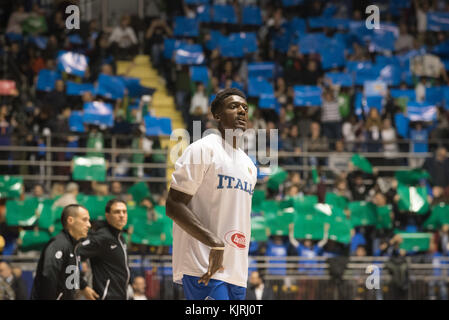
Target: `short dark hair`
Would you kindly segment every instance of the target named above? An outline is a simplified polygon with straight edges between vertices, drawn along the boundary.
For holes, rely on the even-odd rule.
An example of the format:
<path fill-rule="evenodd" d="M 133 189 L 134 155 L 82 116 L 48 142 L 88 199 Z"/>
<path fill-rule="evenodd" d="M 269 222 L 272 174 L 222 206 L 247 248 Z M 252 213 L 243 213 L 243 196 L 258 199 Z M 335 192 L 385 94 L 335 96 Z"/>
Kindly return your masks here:
<path fill-rule="evenodd" d="M 106 205 L 105 209 L 105 213 L 110 213 L 111 211 L 111 207 L 116 203 L 122 203 L 126 205 L 126 202 L 122 200 L 115 198 L 110 200 L 109 200 Z"/>
<path fill-rule="evenodd" d="M 71 204 L 64 207 L 64 208 L 61 215 L 61 223 L 64 229 L 66 229 L 67 225 L 67 221 L 69 216 L 74 217 L 78 214 L 78 211 L 80 207 L 85 209 L 84 207 L 78 204 Z"/>
<path fill-rule="evenodd" d="M 239 96 L 246 100 L 246 96 L 243 92 L 236 88 L 226 88 L 226 89 L 219 91 L 215 97 L 211 104 L 211 111 L 213 115 L 215 115 L 223 105 L 223 100 L 230 96 L 235 95 Z"/>

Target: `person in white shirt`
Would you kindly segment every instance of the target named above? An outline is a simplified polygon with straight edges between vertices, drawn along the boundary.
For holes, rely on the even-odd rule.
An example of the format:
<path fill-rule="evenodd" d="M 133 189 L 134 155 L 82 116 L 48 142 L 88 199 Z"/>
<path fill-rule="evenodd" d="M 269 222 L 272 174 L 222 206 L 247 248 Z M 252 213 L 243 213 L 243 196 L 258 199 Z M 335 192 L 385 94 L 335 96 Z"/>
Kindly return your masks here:
<path fill-rule="evenodd" d="M 202 115 L 206 115 L 208 111 L 208 105 L 209 99 L 207 95 L 205 93 L 205 88 L 203 83 L 199 82 L 197 86 L 197 89 L 191 100 L 190 109 L 189 111 L 191 115 L 202 116 Z"/>
<path fill-rule="evenodd" d="M 134 31 L 130 26 L 130 18 L 128 15 L 124 15 L 120 21 L 120 25 L 114 28 L 110 36 L 108 41 L 114 51 L 122 56 L 128 52 L 126 51 L 132 51 L 128 53 L 131 55 L 135 53 L 135 49 L 138 43 L 136 35 Z"/>
<path fill-rule="evenodd" d="M 166 215 L 173 220 L 173 281 L 183 285 L 185 297 L 189 300 L 243 300 L 245 297 L 248 273 L 248 252 L 251 233 L 251 201 L 254 188 L 257 181 L 257 170 L 253 162 L 238 145 L 238 137 L 230 138 L 229 133 L 243 132 L 247 129 L 248 115 L 248 106 L 245 95 L 238 89 L 230 88 L 219 91 L 211 105 L 211 111 L 218 124 L 219 134 L 209 134 L 188 146 L 182 155 L 176 162 L 166 203 Z"/>

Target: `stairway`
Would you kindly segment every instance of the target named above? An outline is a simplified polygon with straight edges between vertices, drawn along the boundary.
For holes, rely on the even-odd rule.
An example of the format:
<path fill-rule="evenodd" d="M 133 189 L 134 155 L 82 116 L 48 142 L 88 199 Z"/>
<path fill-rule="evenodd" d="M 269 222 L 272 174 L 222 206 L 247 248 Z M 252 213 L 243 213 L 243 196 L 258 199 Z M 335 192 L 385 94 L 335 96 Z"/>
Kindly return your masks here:
<path fill-rule="evenodd" d="M 157 71 L 152 67 L 149 56 L 145 55 L 139 55 L 135 57 L 133 61 L 117 61 L 117 74 L 132 77 L 139 78 L 142 85 L 146 87 L 150 87 L 156 89 L 151 103 L 154 116 L 159 117 L 167 117 L 172 119 L 172 130 L 179 129 L 186 129 L 180 112 L 176 110 L 174 98 L 167 92 L 164 79 L 158 75 Z M 173 164 L 170 159 L 170 150 L 179 142 L 170 140 L 170 137 L 161 137 L 160 139 L 162 148 L 167 148 L 167 168 L 166 172 L 168 181 L 167 188 L 171 179 L 171 175 L 173 171 Z M 182 150 L 184 150 L 188 143 L 182 145 Z"/>

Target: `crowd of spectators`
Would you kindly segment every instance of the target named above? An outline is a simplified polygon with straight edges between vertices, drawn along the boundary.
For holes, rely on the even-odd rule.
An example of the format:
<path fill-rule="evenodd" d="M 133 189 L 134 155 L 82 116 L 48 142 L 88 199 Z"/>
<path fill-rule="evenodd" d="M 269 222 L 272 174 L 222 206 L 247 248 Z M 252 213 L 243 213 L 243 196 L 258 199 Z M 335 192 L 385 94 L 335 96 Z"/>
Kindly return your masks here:
<path fill-rule="evenodd" d="M 268 194 L 271 199 L 282 200 L 287 196 L 316 194 L 322 202 L 327 192 L 333 192 L 352 201 L 369 201 L 379 206 L 392 205 L 394 229 L 424 231 L 423 223 L 431 214 L 417 215 L 401 212 L 398 208 L 397 182 L 393 176 L 394 169 L 382 170 L 382 166 L 406 166 L 426 169 L 431 177 L 423 184 L 428 188 L 429 204 L 447 203 L 449 196 L 449 162 L 447 155 L 449 132 L 449 114 L 443 103 L 436 105 L 437 117 L 435 121 L 411 121 L 406 136 L 400 131 L 396 116 L 405 112 L 400 100 L 387 93 L 381 108 L 362 108 L 359 114 L 355 108 L 357 96 L 363 89 L 361 85 L 343 86 L 333 83 L 326 76 L 326 72 L 347 72 L 346 67 L 324 68 L 320 53 L 305 53 L 297 42 L 288 43 L 286 50 L 279 50 L 274 40 L 282 37 L 292 19 L 320 17 L 330 9 L 335 10 L 333 17 L 362 22 L 366 19 L 365 9 L 369 1 L 307 1 L 292 7 L 283 6 L 281 1 L 261 0 L 215 0 L 210 3 L 231 5 L 237 17 L 236 24 L 201 23 L 198 36 L 175 37 L 189 44 L 199 44 L 204 51 L 209 77 L 208 83 L 191 81 L 190 67 L 164 55 L 165 40 L 174 37 L 175 17 L 197 18 L 204 7 L 191 1 L 174 0 L 166 2 L 161 12 L 151 13 L 142 20 L 135 15 L 122 17 L 115 28 L 102 29 L 97 20 L 83 22 L 79 31 L 66 30 L 64 19 L 64 8 L 70 2 L 60 2 L 57 7 L 44 10 L 32 1 L 18 2 L 3 23 L 1 72 L 4 78 L 16 81 L 17 93 L 11 96 L 1 96 L 0 117 L 0 146 L 12 145 L 45 147 L 49 141 L 56 147 L 92 147 L 110 161 L 110 154 L 103 154 L 101 150 L 112 146 L 111 135 L 119 134 L 115 145 L 120 148 L 134 147 L 145 151 L 143 159 L 134 155 L 118 154 L 118 161 L 124 164 L 115 169 L 115 176 L 165 176 L 165 171 L 145 168 L 130 169 L 125 165 L 131 162 L 146 163 L 157 162 L 150 151 L 161 148 L 159 137 L 146 137 L 142 129 L 142 114 L 131 108 L 127 99 L 110 99 L 87 92 L 79 96 L 66 95 L 66 82 L 94 83 L 100 74 L 117 76 L 117 60 L 132 60 L 140 50 L 148 55 L 174 97 L 177 109 L 181 112 L 188 130 L 192 132 L 192 120 L 201 121 L 203 131 L 216 125 L 209 108 L 211 98 L 221 89 L 233 86 L 248 92 L 248 64 L 254 62 L 274 62 L 272 85 L 278 109 L 259 108 L 259 99 L 249 95 L 250 114 L 249 127 L 256 129 L 279 129 L 279 150 L 296 154 L 280 158 L 280 165 L 300 166 L 290 171 L 287 181 L 275 192 Z M 432 48 L 449 40 L 448 31 L 428 31 L 426 13 L 434 11 L 448 12 L 449 6 L 445 1 L 416 1 L 405 1 L 399 12 L 393 13 L 391 2 L 382 1 L 380 22 L 398 25 L 399 32 L 391 52 L 372 51 L 370 44 L 362 41 L 351 41 L 344 60 L 354 62 L 376 62 L 379 56 L 402 55 L 426 48 L 431 52 Z M 353 240 L 348 247 L 334 242 L 292 241 L 291 237 L 271 237 L 267 244 L 258 248 L 253 254 L 265 254 L 282 245 L 286 255 L 357 255 L 401 255 L 398 249 L 399 240 L 391 230 L 380 233 L 372 227 L 358 227 L 353 230 Z M 56 70 L 58 50 L 76 51 L 85 54 L 90 60 L 83 78 L 66 74 L 48 92 L 36 90 L 37 77 L 42 69 Z M 114 125 L 109 128 L 88 125 L 84 134 L 70 132 L 68 120 L 72 112 L 82 110 L 84 103 L 95 101 L 110 102 L 114 108 Z M 218 31 L 223 36 L 242 31 L 256 33 L 258 49 L 239 58 L 223 57 L 219 48 L 209 45 Z M 448 57 L 443 54 L 438 57 L 441 67 L 431 76 L 413 75 L 410 81 L 402 80 L 400 84 L 389 88 L 415 91 L 417 101 L 425 99 L 426 89 L 449 85 L 449 79 L 442 61 Z M 319 86 L 322 90 L 322 105 L 302 107 L 295 105 L 295 85 Z M 80 183 L 82 193 L 122 196 L 125 186 L 113 181 L 110 185 Z M 362 173 L 349 165 L 350 153 L 376 152 L 378 156 L 369 159 L 374 167 L 373 174 Z M 43 150 L 38 152 L 0 152 L 0 160 L 47 160 L 47 153 Z M 446 225 L 434 232 L 432 251 L 448 256 L 448 229 Z M 262 25 L 241 26 L 242 10 L 246 6 L 257 6 L 261 9 Z M 43 175 L 44 167 L 0 165 L 0 174 Z M 321 32 L 328 38 L 342 32 L 331 28 L 313 28 L 306 26 L 307 32 Z M 52 160 L 71 161 L 78 152 L 57 152 L 52 155 Z M 66 189 L 70 193 L 73 186 L 55 183 L 52 190 L 45 190 L 47 195 Z M 25 37 L 12 37 L 7 34 L 47 37 L 45 45 Z M 23 22 L 32 16 L 43 24 L 32 30 Z M 54 173 L 71 176 L 70 166 L 54 167 Z M 318 167 L 319 183 L 302 166 Z M 43 187 L 27 183 L 25 190 L 39 193 Z M 326 156 L 302 156 L 303 152 L 327 152 Z M 425 158 L 412 155 L 432 151 L 434 156 Z M 411 157 L 397 156 L 396 152 L 410 153 Z M 162 195 L 162 190 L 150 184 L 151 189 Z M 79 35 L 81 41 L 73 40 L 72 35 Z"/>

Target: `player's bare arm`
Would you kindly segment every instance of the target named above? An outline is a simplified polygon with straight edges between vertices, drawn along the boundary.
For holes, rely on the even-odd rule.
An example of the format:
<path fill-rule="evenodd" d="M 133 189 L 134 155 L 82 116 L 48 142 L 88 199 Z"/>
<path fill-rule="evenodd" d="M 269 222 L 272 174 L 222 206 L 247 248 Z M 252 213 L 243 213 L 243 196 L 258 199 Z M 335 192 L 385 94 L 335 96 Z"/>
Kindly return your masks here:
<path fill-rule="evenodd" d="M 209 230 L 203 226 L 201 222 L 191 210 L 187 206 L 193 196 L 173 189 L 170 189 L 166 203 L 166 215 L 179 225 L 179 226 L 193 237 L 211 248 L 224 248 L 224 242 Z M 218 271 L 223 271 L 223 256 L 224 250 L 219 250 L 211 249 L 209 257 L 209 265 L 208 272 L 206 273 L 200 278 L 199 283 L 202 282 L 207 285 L 211 277 Z"/>

